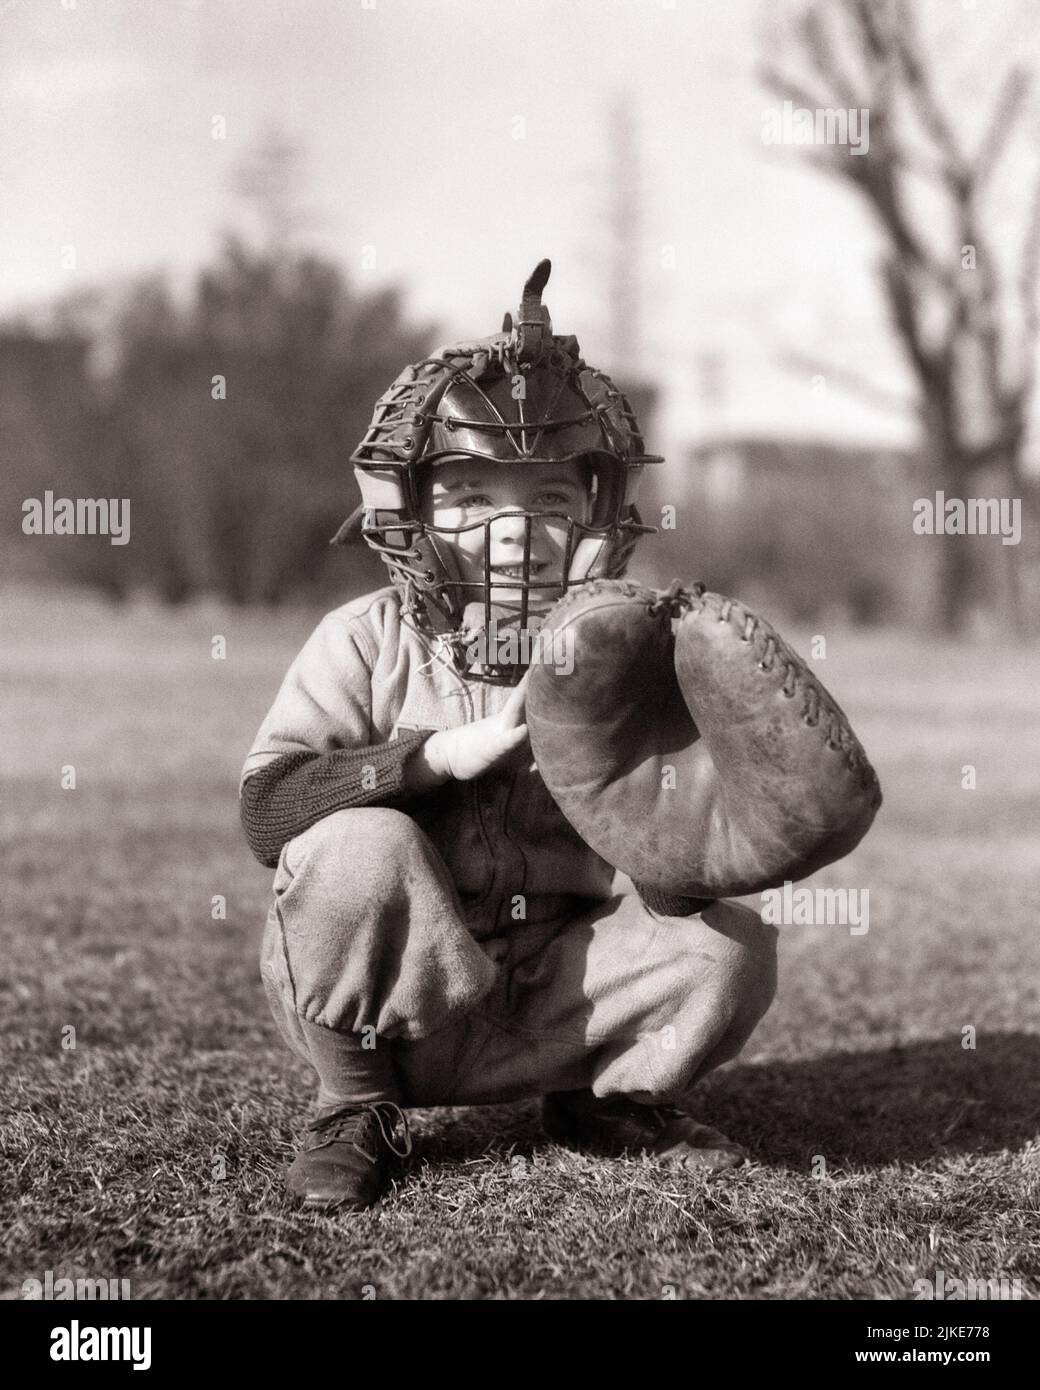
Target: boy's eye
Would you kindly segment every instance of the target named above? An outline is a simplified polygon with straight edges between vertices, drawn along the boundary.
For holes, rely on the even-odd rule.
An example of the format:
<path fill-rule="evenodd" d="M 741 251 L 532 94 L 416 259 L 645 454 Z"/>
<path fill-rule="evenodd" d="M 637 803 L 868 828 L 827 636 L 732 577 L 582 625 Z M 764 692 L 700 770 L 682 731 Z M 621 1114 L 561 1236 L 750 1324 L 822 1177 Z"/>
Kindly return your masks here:
<path fill-rule="evenodd" d="M 474 493 L 463 496 L 457 500 L 457 506 L 470 508 L 492 506 L 493 504 L 491 500 L 487 495 Z"/>
<path fill-rule="evenodd" d="M 548 489 L 532 499 L 534 508 L 541 510 L 566 508 L 572 501 L 571 495 L 567 492 L 555 489 Z M 484 509 L 496 509 L 499 504 L 487 494 L 473 493 L 461 495 L 451 504 L 461 509 L 475 510 Z"/>

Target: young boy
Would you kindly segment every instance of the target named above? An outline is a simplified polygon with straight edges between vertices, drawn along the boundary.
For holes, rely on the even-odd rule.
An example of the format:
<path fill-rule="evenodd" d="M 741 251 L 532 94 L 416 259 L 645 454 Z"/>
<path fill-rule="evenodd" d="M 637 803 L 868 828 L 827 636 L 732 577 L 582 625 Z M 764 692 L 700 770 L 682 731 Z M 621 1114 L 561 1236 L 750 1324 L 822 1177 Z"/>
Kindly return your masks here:
<path fill-rule="evenodd" d="M 305 1206 L 361 1208 L 386 1191 L 394 1158 L 411 1150 L 404 1108 L 495 1103 L 540 1095 L 546 1132 L 561 1142 L 611 1153 L 649 1151 L 690 1166 L 730 1168 L 743 1158 L 739 1147 L 678 1109 L 700 1077 L 739 1052 L 774 996 L 776 932 L 746 908 L 723 901 L 669 898 L 637 884 L 637 894 L 612 895 L 614 868 L 585 845 L 551 798 L 531 759 L 523 717 L 525 675 L 516 656 L 560 595 L 591 578 L 619 576 L 643 527 L 634 506 L 635 485 L 648 458 L 628 403 L 607 377 L 585 366 L 574 338 L 555 337 L 540 295 L 549 271 L 544 261 L 527 283 L 517 324 L 490 338 L 446 348 L 404 372 L 384 396 L 354 461 L 362 493 L 362 533 L 388 565 L 392 584 L 328 613 L 295 659 L 246 759 L 241 787 L 242 819 L 255 857 L 277 871 L 260 966 L 275 1018 L 288 1045 L 311 1064 L 318 1078 L 317 1109 L 286 1182 Z"/>

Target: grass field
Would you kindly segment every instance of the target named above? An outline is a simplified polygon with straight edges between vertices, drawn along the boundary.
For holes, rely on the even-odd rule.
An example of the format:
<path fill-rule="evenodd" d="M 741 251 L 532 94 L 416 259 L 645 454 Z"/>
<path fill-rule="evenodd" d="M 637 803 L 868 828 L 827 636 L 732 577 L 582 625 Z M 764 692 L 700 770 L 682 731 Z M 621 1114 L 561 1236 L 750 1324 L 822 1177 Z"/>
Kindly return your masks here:
<path fill-rule="evenodd" d="M 294 1213 L 280 1184 L 311 1095 L 310 1077 L 278 1041 L 255 963 L 272 875 L 252 861 L 237 825 L 238 768 L 289 660 L 310 629 L 306 615 L 109 609 L 86 600 L 32 602 L 11 594 L 4 605 L 2 691 L 3 827 L 3 1258 L 0 1293 L 16 1299 L 26 1277 L 128 1278 L 134 1298 L 362 1298 L 513 1298 L 911 1298 L 916 1278 L 1019 1278 L 1026 1298 L 1040 1295 L 1040 785 L 1040 652 L 1003 645 L 960 649 L 907 636 L 828 633 L 828 658 L 817 669 L 849 714 L 879 770 L 887 801 L 866 843 L 818 882 L 870 888 L 870 933 L 855 937 L 839 927 L 782 927 L 780 995 L 742 1056 L 703 1083 L 702 1115 L 750 1147 L 752 1164 L 710 1180 L 674 1173 L 648 1160 L 604 1161 L 571 1154 L 540 1138 L 536 1105 L 416 1112 L 416 1153 L 410 1177 L 379 1210 L 338 1219 Z M 227 660 L 211 659 L 212 635 L 227 637 Z M 977 789 L 962 790 L 962 765 L 976 767 Z M 227 920 L 212 920 L 211 900 L 226 897 Z M 64 766 L 75 766 L 76 789 L 61 788 Z M 75 1050 L 62 1048 L 67 1025 L 75 1028 Z"/>

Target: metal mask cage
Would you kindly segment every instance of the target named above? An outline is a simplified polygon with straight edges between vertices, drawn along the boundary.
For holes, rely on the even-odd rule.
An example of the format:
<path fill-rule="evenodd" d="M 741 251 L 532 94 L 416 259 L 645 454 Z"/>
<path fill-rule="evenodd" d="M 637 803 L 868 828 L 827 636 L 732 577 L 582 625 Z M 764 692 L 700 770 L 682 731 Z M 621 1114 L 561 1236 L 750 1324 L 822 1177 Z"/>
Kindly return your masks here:
<path fill-rule="evenodd" d="M 368 431 L 350 457 L 363 501 L 332 540 L 341 545 L 358 533 L 385 564 L 402 597 L 402 618 L 453 651 L 457 667 L 476 679 L 497 678 L 467 669 L 460 650 L 481 602 L 485 632 L 503 606 L 508 610 L 507 628 L 527 628 L 532 602 L 547 589 L 562 593 L 595 577 L 620 577 L 639 536 L 657 531 L 643 523 L 634 504 L 636 485 L 645 465 L 663 461 L 646 452 L 642 433 L 628 399 L 607 374 L 584 363 L 576 337 L 554 335 L 548 309 L 540 302 L 552 265 L 543 259 L 525 282 L 517 320 L 507 313 L 500 334 L 444 346 L 404 370 L 377 403 Z M 591 466 L 586 483 L 593 505 L 584 521 L 558 511 L 500 507 L 490 515 L 452 527 L 429 519 L 420 474 L 457 457 L 514 468 L 588 460 Z M 500 577 L 491 566 L 491 525 L 506 512 L 524 519 L 523 554 L 517 577 Z M 565 528 L 563 561 L 556 579 L 531 576 L 532 527 L 538 520 L 558 520 Z M 463 578 L 456 546 L 460 535 L 483 530 L 482 578 Z M 520 598 L 495 598 L 509 591 Z"/>
<path fill-rule="evenodd" d="M 517 600 L 495 600 L 495 591 L 520 592 L 519 612 L 520 628 L 526 627 L 533 593 L 547 589 L 561 592 L 585 583 L 586 574 L 570 575 L 578 545 L 584 541 L 613 542 L 612 570 L 624 562 L 638 537 L 656 532 L 656 527 L 643 524 L 633 506 L 630 516 L 599 525 L 577 520 L 565 512 L 508 509 L 453 528 L 424 521 L 412 524 L 396 515 L 383 521 L 365 516 L 360 532 L 374 551 L 451 619 L 460 620 L 471 594 L 484 602 L 484 628 L 491 626 L 494 606 L 513 605 Z M 450 541 L 469 531 L 482 531 L 481 580 L 465 580 L 428 568 L 418 543 L 429 537 L 443 537 Z M 495 578 L 491 562 L 491 528 L 506 515 L 524 523 L 524 547 L 519 576 L 507 579 Z M 566 529 L 559 572 L 547 580 L 531 579 L 531 534 L 535 521 L 559 520 Z M 400 537 L 397 543 L 388 537 Z M 440 558 L 434 544 L 434 555 Z"/>

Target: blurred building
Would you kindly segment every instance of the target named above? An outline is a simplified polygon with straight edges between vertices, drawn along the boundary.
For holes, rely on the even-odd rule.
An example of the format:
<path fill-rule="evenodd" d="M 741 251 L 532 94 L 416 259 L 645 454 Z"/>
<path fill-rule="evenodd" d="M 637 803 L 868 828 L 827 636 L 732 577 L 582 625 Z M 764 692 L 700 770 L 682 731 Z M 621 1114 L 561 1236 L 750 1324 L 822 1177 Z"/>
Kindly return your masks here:
<path fill-rule="evenodd" d="M 663 528 L 654 547 L 657 567 L 760 604 L 769 611 L 807 621 L 825 617 L 852 622 L 924 621 L 932 592 L 929 579 L 936 556 L 911 530 L 914 500 L 928 491 L 921 460 L 910 451 L 842 446 L 820 441 L 728 436 L 690 446 L 663 478 L 651 479 L 643 515 Z"/>
<path fill-rule="evenodd" d="M 892 622 L 923 626 L 934 614 L 941 546 L 954 543 L 971 547 L 974 578 L 972 608 L 991 615 L 1009 604 L 1009 578 L 1024 573 L 1025 548 L 1004 546 L 998 536 L 920 536 L 913 531 L 914 501 L 935 496 L 936 484 L 922 456 L 910 450 L 840 445 L 823 441 L 727 435 L 691 446 L 666 472 L 650 478 L 642 511 L 645 519 L 663 528 L 641 559 L 655 578 L 681 576 L 742 597 L 770 612 L 804 621 Z M 999 496 L 1005 490 L 998 476 L 978 479 L 977 496 Z"/>

